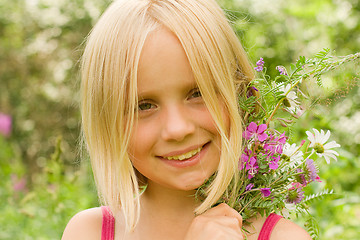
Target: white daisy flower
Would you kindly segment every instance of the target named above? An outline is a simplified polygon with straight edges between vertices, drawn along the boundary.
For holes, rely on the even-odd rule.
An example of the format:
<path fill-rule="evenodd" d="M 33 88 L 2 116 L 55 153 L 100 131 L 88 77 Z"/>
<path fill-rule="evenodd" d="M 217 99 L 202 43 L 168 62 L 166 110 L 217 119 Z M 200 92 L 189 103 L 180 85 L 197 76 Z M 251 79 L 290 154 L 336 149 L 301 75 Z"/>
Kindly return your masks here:
<path fill-rule="evenodd" d="M 290 212 L 294 212 L 296 209 L 296 208 L 295 204 L 285 203 L 285 205 L 284 209 L 281 210 L 281 214 L 284 218 L 289 219 L 290 217 Z"/>
<path fill-rule="evenodd" d="M 299 108 L 299 106 L 300 102 L 296 100 L 298 98 L 296 93 L 294 92 L 296 91 L 291 90 L 286 96 L 286 97 L 283 101 L 284 105 L 289 109 L 289 111 L 296 113 Z M 292 85 L 290 84 L 286 84 L 288 85 L 283 85 L 278 89 L 286 94 L 288 92 Z"/>
<path fill-rule="evenodd" d="M 306 131 L 306 133 L 310 142 L 310 145 L 319 157 L 324 157 L 327 163 L 329 164 L 330 162 L 330 158 L 337 160 L 336 156 L 340 156 L 339 155 L 336 151 L 330 149 L 341 146 L 334 141 L 327 143 L 325 142 L 329 140 L 330 135 L 330 131 L 329 130 L 325 133 L 323 130 L 319 130 L 321 131 L 320 133 L 317 129 L 313 129 L 314 133 L 310 132 L 311 131 Z"/>
<path fill-rule="evenodd" d="M 288 161 L 289 161 L 288 167 L 293 168 L 299 164 L 300 164 L 303 159 L 303 153 L 302 151 L 298 151 L 298 147 L 299 148 L 295 143 L 290 145 L 289 143 L 285 143 L 284 147 L 283 148 L 282 158 Z"/>

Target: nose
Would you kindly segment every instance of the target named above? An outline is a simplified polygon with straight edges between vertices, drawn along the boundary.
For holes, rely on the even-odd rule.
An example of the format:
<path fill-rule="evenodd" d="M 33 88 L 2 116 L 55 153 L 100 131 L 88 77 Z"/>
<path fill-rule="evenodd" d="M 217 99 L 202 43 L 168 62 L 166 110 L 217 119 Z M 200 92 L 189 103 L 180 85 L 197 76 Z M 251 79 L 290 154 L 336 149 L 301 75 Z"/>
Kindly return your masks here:
<path fill-rule="evenodd" d="M 186 106 L 172 106 L 167 108 L 164 112 L 164 118 L 161 135 L 164 140 L 169 141 L 180 141 L 184 140 L 188 136 L 195 132 L 195 125 L 193 120 L 196 116 L 191 115 L 186 109 Z"/>

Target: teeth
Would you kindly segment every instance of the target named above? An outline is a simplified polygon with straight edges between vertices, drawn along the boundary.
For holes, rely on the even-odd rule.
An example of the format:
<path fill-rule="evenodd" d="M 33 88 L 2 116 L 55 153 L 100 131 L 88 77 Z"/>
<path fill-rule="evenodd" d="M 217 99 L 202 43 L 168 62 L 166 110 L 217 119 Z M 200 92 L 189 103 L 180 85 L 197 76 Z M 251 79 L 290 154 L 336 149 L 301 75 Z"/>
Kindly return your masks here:
<path fill-rule="evenodd" d="M 202 147 L 198 147 L 200 148 L 191 151 L 187 153 L 180 155 L 173 156 L 169 157 L 165 157 L 166 159 L 171 160 L 179 160 L 181 161 L 189 158 L 195 155 L 201 151 Z"/>

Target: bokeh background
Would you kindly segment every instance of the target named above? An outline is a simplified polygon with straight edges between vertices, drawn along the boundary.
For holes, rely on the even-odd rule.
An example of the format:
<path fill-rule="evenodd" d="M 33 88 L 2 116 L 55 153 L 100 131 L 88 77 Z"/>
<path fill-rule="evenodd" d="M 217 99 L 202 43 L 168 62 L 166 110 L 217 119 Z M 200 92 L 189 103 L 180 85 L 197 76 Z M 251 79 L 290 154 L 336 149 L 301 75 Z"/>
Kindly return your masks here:
<path fill-rule="evenodd" d="M 62 232 L 70 218 L 78 211 L 99 205 L 87 157 L 79 153 L 79 123 L 80 117 L 78 108 L 79 64 L 84 39 L 105 8 L 110 4 L 110 0 L 0 0 L 0 188 L 0 239 L 60 239 Z M 334 55 L 346 55 L 360 51 L 360 0 L 220 0 L 253 63 L 261 56 L 265 60 L 269 73 L 274 73 L 276 65 L 288 66 L 300 56 L 310 57 L 324 48 L 331 48 Z M 310 192 L 323 188 L 334 189 L 335 195 L 312 205 L 310 211 L 319 220 L 320 239 L 359 239 L 360 233 L 360 63 L 351 63 L 324 77 L 324 88 L 314 91 L 319 103 L 307 110 L 297 125 L 292 128 L 291 140 L 297 142 L 306 138 L 305 131 L 314 128 L 331 130 L 333 139 L 342 145 L 338 161 L 330 164 L 320 164 L 320 175 L 322 182 L 314 185 Z"/>

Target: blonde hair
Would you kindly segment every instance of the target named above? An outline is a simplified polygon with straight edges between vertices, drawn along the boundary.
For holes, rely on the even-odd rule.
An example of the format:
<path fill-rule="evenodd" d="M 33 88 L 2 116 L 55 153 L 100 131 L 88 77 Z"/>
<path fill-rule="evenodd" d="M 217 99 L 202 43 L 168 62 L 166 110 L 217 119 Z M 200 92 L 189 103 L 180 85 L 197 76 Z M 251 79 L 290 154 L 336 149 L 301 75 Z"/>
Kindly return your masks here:
<path fill-rule="evenodd" d="M 220 7 L 212 0 L 118 0 L 110 5 L 93 29 L 88 38 L 82 61 L 82 82 L 81 86 L 82 100 L 82 128 L 101 202 L 109 206 L 115 214 L 123 211 L 126 221 L 126 226 L 129 231 L 133 230 L 139 218 L 140 210 L 138 178 L 127 153 L 129 139 L 136 114 L 134 112 L 137 100 L 137 71 L 141 50 L 149 33 L 160 27 L 167 27 L 177 36 L 186 53 L 204 100 L 216 124 L 221 137 L 221 155 L 216 177 L 207 191 L 207 196 L 195 212 L 202 213 L 213 205 L 225 192 L 230 182 L 237 178 L 236 171 L 242 147 L 242 118 L 238 108 L 237 99 L 238 89 L 245 95 L 247 85 L 253 77 L 253 70 L 240 43 Z M 223 100 L 230 119 L 230 128 L 227 129 L 221 116 L 222 109 L 218 99 Z"/>

